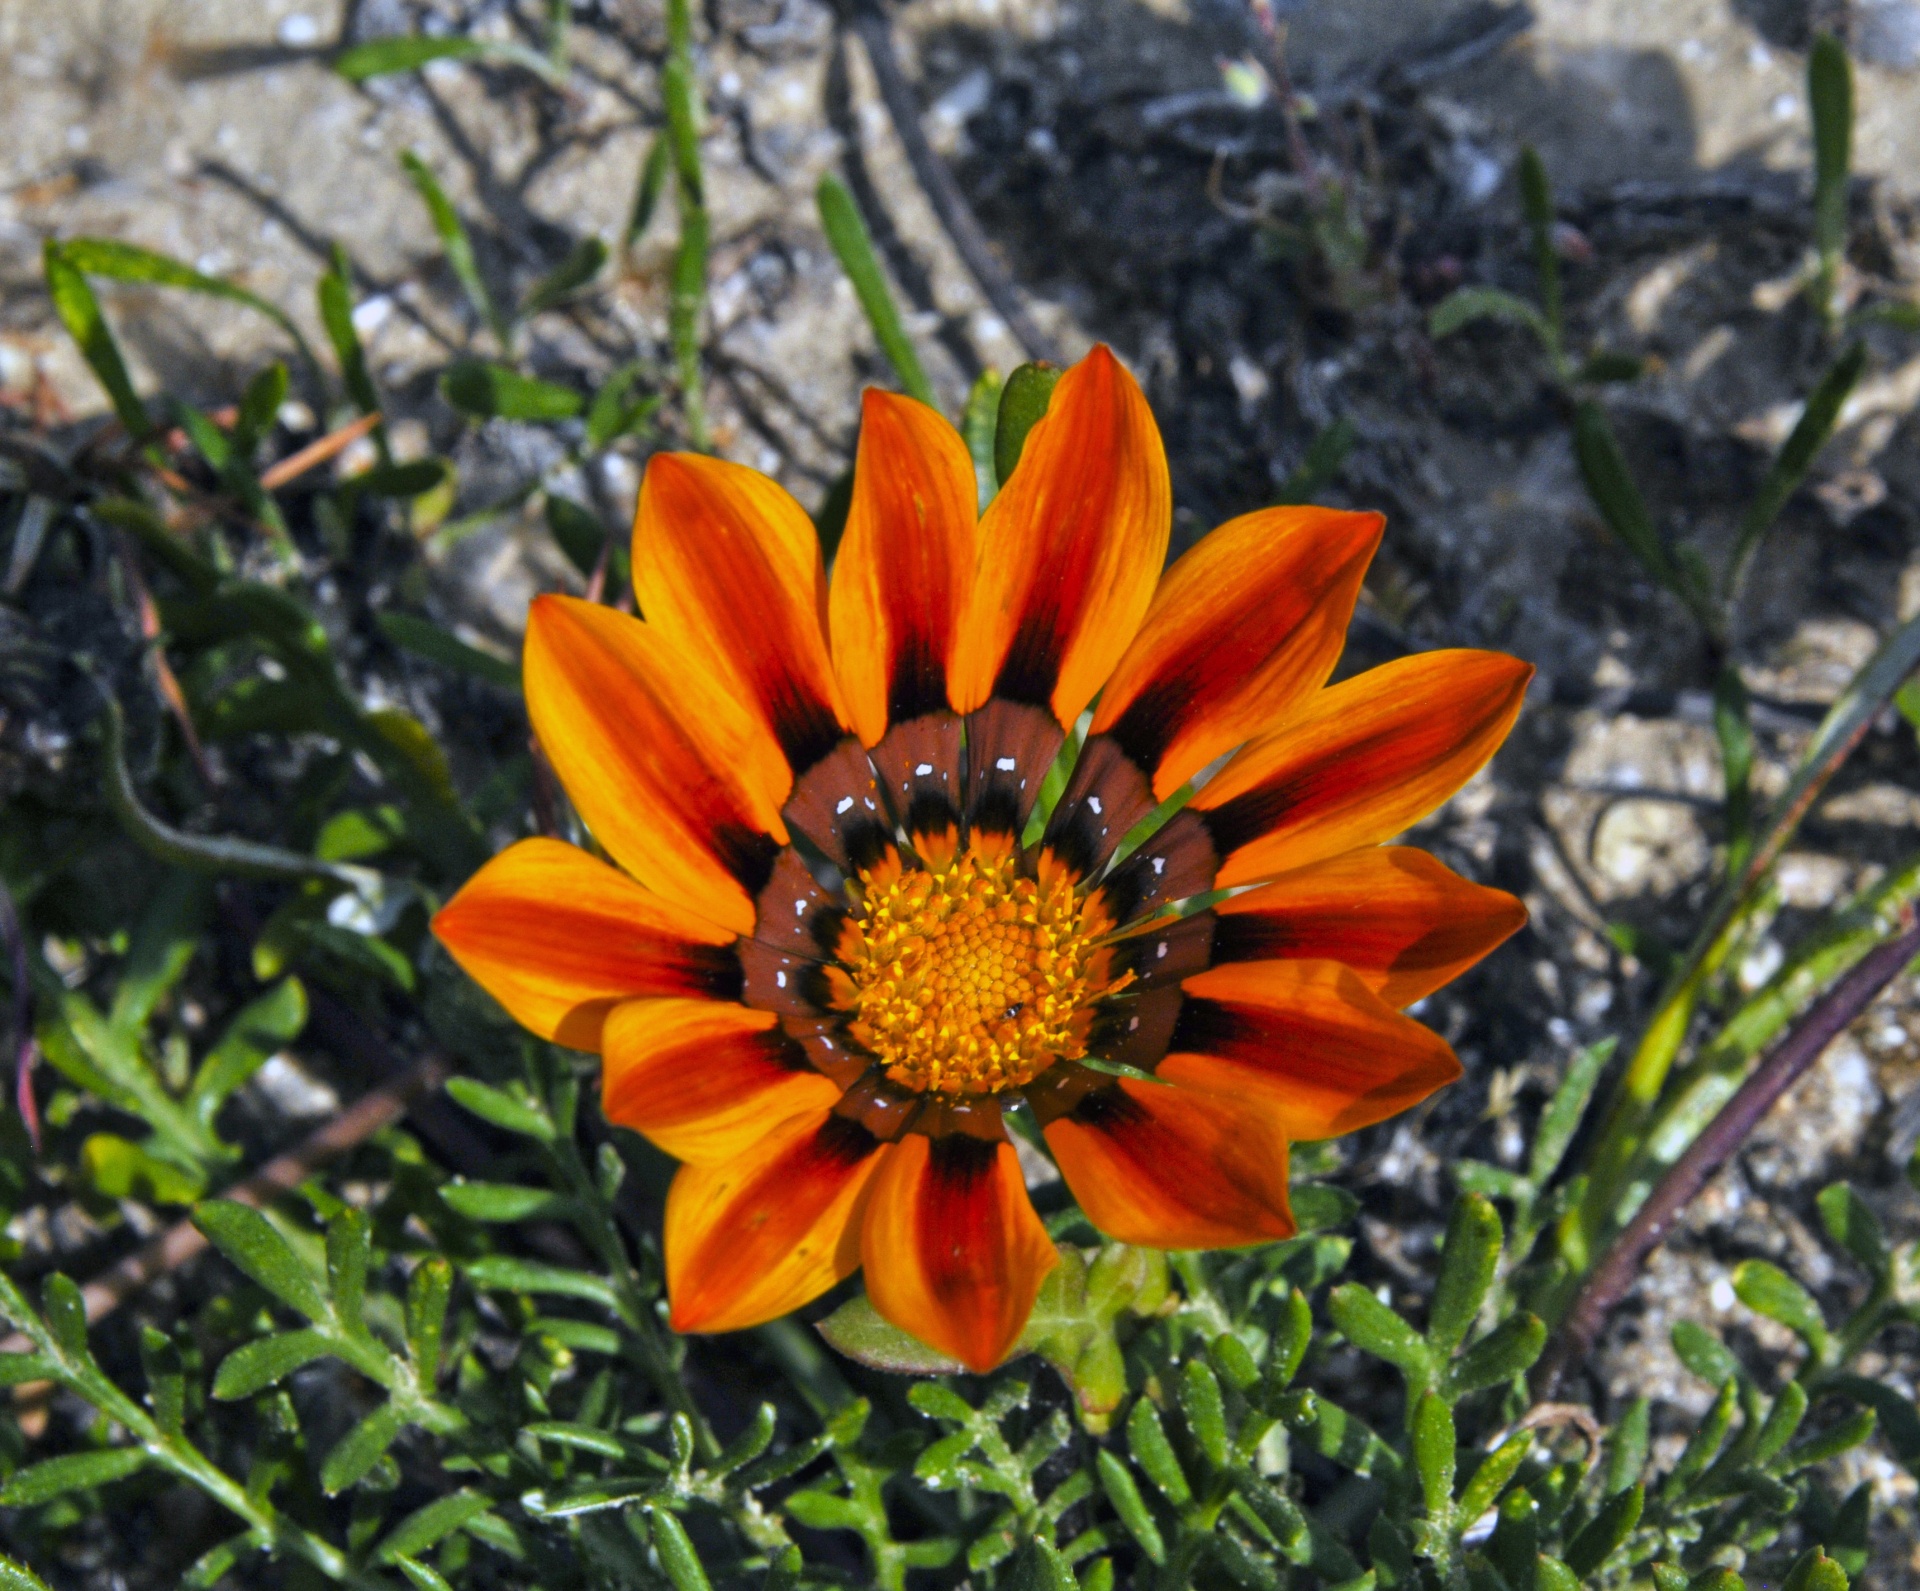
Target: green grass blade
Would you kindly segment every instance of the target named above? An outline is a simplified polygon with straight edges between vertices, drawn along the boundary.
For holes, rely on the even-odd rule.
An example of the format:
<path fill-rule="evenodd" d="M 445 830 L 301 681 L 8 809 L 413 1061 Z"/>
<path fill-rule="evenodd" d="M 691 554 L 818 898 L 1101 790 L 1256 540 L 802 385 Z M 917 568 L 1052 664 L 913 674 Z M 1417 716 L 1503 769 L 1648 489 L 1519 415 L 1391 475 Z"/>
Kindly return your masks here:
<path fill-rule="evenodd" d="M 672 169 L 672 153 L 667 136 L 655 138 L 642 163 L 628 220 L 622 235 L 622 253 L 629 252 L 638 242 L 647 229 L 663 195 L 668 177 Z"/>
<path fill-rule="evenodd" d="M 414 71 L 439 60 L 489 60 L 521 66 L 557 86 L 565 82 L 564 64 L 511 41 L 479 39 L 468 36 L 440 37 L 408 35 L 371 40 L 341 52 L 332 62 L 334 73 L 351 82 L 360 83 L 376 77 Z"/>
<path fill-rule="evenodd" d="M 1518 175 L 1522 204 L 1529 228 L 1541 301 L 1542 335 L 1550 355 L 1558 366 L 1563 350 L 1563 307 L 1558 255 L 1554 243 L 1555 221 L 1551 191 L 1543 162 L 1531 145 L 1522 149 Z"/>
<path fill-rule="evenodd" d="M 1736 600 L 1758 546 L 1837 427 L 1845 401 L 1860 378 L 1866 363 L 1866 345 L 1855 341 L 1829 366 L 1807 401 L 1801 416 L 1775 458 L 1740 523 L 1735 550 L 1728 567 L 1725 586 L 1728 603 Z"/>
<path fill-rule="evenodd" d="M 106 393 L 122 426 L 135 439 L 144 438 L 153 427 L 134 388 L 120 349 L 96 297 L 82 272 L 68 260 L 63 247 L 49 238 L 43 248 L 44 273 L 49 296 L 58 315 Z"/>
<path fill-rule="evenodd" d="M 1851 64 L 1844 46 L 1833 34 L 1820 33 L 1809 50 L 1807 71 L 1814 146 L 1814 245 L 1820 260 L 1821 314 L 1832 316 L 1835 279 L 1846 245 L 1854 108 L 1854 88 Z"/>
<path fill-rule="evenodd" d="M 418 155 L 409 150 L 400 157 L 404 168 L 425 203 L 450 266 L 478 317 L 489 327 L 503 352 L 510 348 L 510 329 L 482 278 L 469 234 L 441 185 Z"/>
<path fill-rule="evenodd" d="M 69 240 L 60 246 L 68 262 L 84 274 L 128 282 L 173 287 L 249 308 L 271 320 L 289 337 L 307 370 L 317 383 L 319 365 L 311 347 L 291 316 L 266 299 L 234 283 L 201 272 L 167 256 L 133 244 L 107 239 L 84 237 Z"/>
<path fill-rule="evenodd" d="M 873 247 L 871 236 L 852 196 L 843 183 L 830 174 L 822 177 L 816 195 L 821 222 L 830 244 L 847 275 L 879 343 L 906 392 L 931 407 L 935 402 L 933 390 L 902 320 Z"/>

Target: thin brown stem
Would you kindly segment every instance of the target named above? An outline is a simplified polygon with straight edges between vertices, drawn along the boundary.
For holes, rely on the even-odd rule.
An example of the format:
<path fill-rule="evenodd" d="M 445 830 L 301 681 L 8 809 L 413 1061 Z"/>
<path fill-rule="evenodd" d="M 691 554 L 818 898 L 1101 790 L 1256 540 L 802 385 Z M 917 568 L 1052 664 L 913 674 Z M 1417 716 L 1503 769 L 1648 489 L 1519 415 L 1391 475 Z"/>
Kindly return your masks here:
<path fill-rule="evenodd" d="M 1657 1184 L 1633 1218 L 1588 1274 L 1536 1376 L 1536 1385 L 1550 1390 L 1566 1369 L 1588 1356 L 1609 1314 L 1632 1287 L 1648 1254 L 1668 1236 L 1694 1197 L 1737 1150 L 1780 1097 L 1809 1070 L 1828 1046 L 1860 1015 L 1889 982 L 1920 954 L 1920 924 L 1909 910 L 1900 933 L 1866 956 L 1799 1020 Z"/>

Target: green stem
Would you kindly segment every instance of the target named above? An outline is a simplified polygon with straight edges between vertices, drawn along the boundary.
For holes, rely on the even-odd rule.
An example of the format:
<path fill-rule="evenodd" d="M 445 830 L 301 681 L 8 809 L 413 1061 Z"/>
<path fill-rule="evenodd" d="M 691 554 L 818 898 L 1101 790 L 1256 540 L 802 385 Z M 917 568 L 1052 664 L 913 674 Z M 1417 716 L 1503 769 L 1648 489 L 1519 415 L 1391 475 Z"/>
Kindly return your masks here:
<path fill-rule="evenodd" d="M 672 149 L 681 234 L 673 265 L 669 316 L 670 334 L 682 390 L 682 402 L 689 438 L 695 449 L 706 452 L 710 442 L 704 403 L 700 327 L 705 301 L 710 228 L 699 148 L 702 109 L 692 54 L 690 0 L 668 0 L 669 55 L 663 78 L 668 140 Z"/>

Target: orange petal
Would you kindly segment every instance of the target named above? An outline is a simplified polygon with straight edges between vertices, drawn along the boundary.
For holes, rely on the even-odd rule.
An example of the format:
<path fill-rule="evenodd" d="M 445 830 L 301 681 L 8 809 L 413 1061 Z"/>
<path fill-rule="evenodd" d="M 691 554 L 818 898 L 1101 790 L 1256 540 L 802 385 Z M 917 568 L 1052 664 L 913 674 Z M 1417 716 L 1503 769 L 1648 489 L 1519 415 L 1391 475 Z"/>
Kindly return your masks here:
<path fill-rule="evenodd" d="M 656 454 L 645 472 L 635 521 L 632 561 L 636 597 L 646 618 L 707 663 L 771 728 L 794 774 L 802 772 L 838 744 L 845 724 L 825 636 L 826 586 L 816 528 L 798 503 L 775 482 L 745 467 L 692 454 Z"/>
<path fill-rule="evenodd" d="M 861 1248 L 869 1299 L 884 1318 L 981 1373 L 1005 1360 L 1023 1330 L 1044 1276 L 1058 1261 L 1058 1252 L 1032 1208 L 1012 1145 L 957 1133 L 934 1139 L 912 1132 L 898 1141 L 874 1182 Z"/>
<path fill-rule="evenodd" d="M 958 432 L 932 408 L 906 397 L 870 389 L 865 392 L 851 503 L 833 571 L 829 611 L 833 660 L 856 731 L 865 745 L 875 746 L 891 723 L 947 708 L 947 660 L 975 561 L 977 484 L 972 460 Z"/>
<path fill-rule="evenodd" d="M 1390 1008 L 1353 971 L 1330 961 L 1277 961 L 1218 967 L 1184 981 L 1186 995 L 1168 1053 L 1155 1072 L 1160 1079 L 1258 1102 L 1272 1109 L 1287 1139 L 1318 1140 L 1357 1130 L 1402 1112 L 1461 1075 L 1458 1059 L 1439 1035 Z"/>
<path fill-rule="evenodd" d="M 1060 725 L 1071 725 L 1125 651 L 1147 609 L 1165 558 L 1170 529 L 1171 497 L 1165 454 L 1153 416 L 1136 382 L 1103 345 L 1062 375 L 1045 417 L 1029 433 L 1019 466 L 989 508 L 981 524 L 977 574 L 957 643 L 950 678 L 954 708 L 969 713 L 995 695 L 1051 708 Z"/>
<path fill-rule="evenodd" d="M 1526 909 L 1515 896 L 1466 881 L 1423 851 L 1405 847 L 1360 849 L 1284 874 L 1273 882 L 1218 904 L 1212 956 L 1215 964 L 1301 958 L 1332 959 L 1352 969 L 1390 1006 L 1402 1007 L 1419 1000 L 1469 968 L 1526 923 Z"/>
<path fill-rule="evenodd" d="M 800 1307 L 850 1274 L 860 1263 L 860 1216 L 867 1187 L 884 1149 L 864 1128 L 821 1110 L 784 1123 L 749 1150 L 715 1166 L 683 1165 L 670 1186 L 665 1213 L 664 1243 L 673 1330 L 685 1332 L 734 1330 L 766 1322 Z"/>
<path fill-rule="evenodd" d="M 608 1120 L 642 1133 L 666 1153 L 684 1161 L 711 1165 L 739 1154 L 787 1119 L 833 1107 L 842 1091 L 808 1065 L 805 1052 L 779 1029 L 777 1014 L 712 1000 L 650 999 L 624 1002 L 607 1017 L 603 1041 L 603 1108 Z"/>
<path fill-rule="evenodd" d="M 1217 886 L 1244 884 L 1394 836 L 1441 805 L 1488 760 L 1508 734 L 1518 714 L 1532 667 L 1513 658 L 1488 652 L 1450 649 L 1398 659 L 1321 692 L 1287 723 L 1250 743 L 1195 795 L 1192 806 L 1203 813 L 1222 858 Z"/>
<path fill-rule="evenodd" d="M 1377 549 L 1384 524 L 1382 515 L 1311 507 L 1279 507 L 1251 513 L 1219 527 L 1188 551 L 1163 577 L 1140 631 L 1103 691 L 1091 733 L 1111 732 L 1137 763 L 1153 775 L 1153 795 L 1162 801 L 1204 765 L 1263 731 L 1324 684 L 1340 654 L 1364 572 Z"/>
<path fill-rule="evenodd" d="M 523 661 L 529 714 L 542 747 L 588 827 L 617 862 L 655 890 L 740 934 L 753 930 L 753 894 L 764 885 L 787 833 L 776 804 L 787 793 L 779 748 L 701 664 L 658 629 L 601 605 L 550 595 L 536 598 L 530 614 Z"/>
<path fill-rule="evenodd" d="M 484 865 L 433 919 L 433 931 L 457 963 L 525 1026 L 542 1037 L 578 1050 L 599 1050 L 606 1016 L 617 1003 L 638 996 L 665 995 L 731 999 L 740 992 L 741 972 L 728 932 L 660 898 L 585 852 L 556 840 L 536 838 L 519 842 Z"/>
<path fill-rule="evenodd" d="M 1289 1237 L 1296 1231 L 1288 1200 L 1288 1146 L 1271 1113 L 1255 1102 L 1129 1079 L 1087 1096 L 1071 1113 L 1048 1124 L 1044 1133 L 1067 1183 L 1090 1221 L 1105 1235 L 1124 1242 L 1171 1249 L 1234 1247 Z"/>

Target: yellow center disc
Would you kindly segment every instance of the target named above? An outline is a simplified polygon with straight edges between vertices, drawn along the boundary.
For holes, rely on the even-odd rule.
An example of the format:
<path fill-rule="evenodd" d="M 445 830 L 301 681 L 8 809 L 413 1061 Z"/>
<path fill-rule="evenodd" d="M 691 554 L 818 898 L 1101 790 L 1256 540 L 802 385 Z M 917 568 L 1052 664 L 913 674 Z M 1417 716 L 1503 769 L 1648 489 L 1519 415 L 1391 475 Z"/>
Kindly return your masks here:
<path fill-rule="evenodd" d="M 1094 941 L 1070 882 L 1064 876 L 1044 885 L 1018 875 L 1015 860 L 968 853 L 938 871 L 908 871 L 880 884 L 867 878 L 864 904 L 843 947 L 843 959 L 856 993 L 852 1034 L 877 1055 L 894 1081 L 914 1089 L 952 1094 L 983 1094 L 1023 1086 L 1056 1061 L 1085 1054 L 1083 1009 L 1089 997 Z"/>

